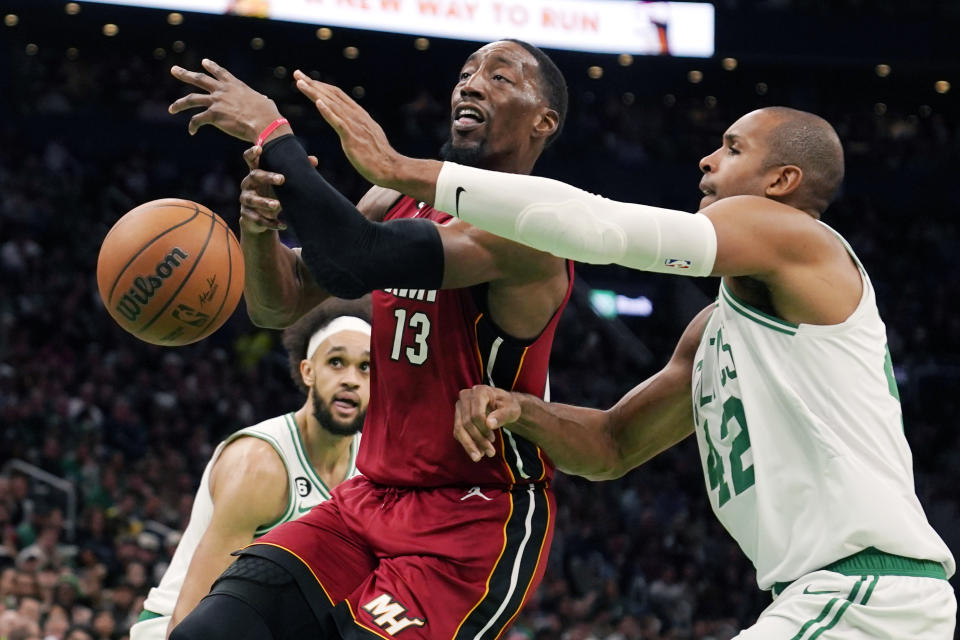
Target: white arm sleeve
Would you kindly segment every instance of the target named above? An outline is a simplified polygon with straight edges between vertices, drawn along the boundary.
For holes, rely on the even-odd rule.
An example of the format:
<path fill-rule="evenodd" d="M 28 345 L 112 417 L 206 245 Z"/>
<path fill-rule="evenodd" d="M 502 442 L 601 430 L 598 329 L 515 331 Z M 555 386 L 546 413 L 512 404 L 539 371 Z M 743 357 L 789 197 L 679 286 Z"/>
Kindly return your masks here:
<path fill-rule="evenodd" d="M 704 215 L 608 200 L 558 181 L 539 177 L 488 171 L 445 162 L 437 180 L 435 207 L 491 233 L 561 257 L 594 264 L 613 263 L 640 270 L 694 276 L 711 275 L 716 255 L 717 241 L 713 223 Z"/>

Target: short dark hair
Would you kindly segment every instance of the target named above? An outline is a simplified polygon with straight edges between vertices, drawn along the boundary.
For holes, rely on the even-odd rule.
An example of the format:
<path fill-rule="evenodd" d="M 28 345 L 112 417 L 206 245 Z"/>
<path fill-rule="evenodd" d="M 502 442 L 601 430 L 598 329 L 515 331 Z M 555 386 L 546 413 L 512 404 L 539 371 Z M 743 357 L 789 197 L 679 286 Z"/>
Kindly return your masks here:
<path fill-rule="evenodd" d="M 781 106 L 775 106 L 762 109 L 778 118 L 778 122 L 768 135 L 768 166 L 793 164 L 801 168 L 805 178 L 797 192 L 798 208 L 815 210 L 818 214 L 823 212 L 837 195 L 844 176 L 844 156 L 839 136 L 831 124 L 821 117 L 811 113 Z"/>
<path fill-rule="evenodd" d="M 85 634 L 87 638 L 93 639 L 94 635 L 92 631 L 89 627 L 74 624 L 69 627 L 65 633 L 64 636 L 65 639 L 69 638 L 71 634 L 78 632 Z"/>
<path fill-rule="evenodd" d="M 310 339 L 315 333 L 337 318 L 343 316 L 352 316 L 371 322 L 371 296 L 367 295 L 361 298 L 350 300 L 331 298 L 318 305 L 283 332 L 282 342 L 288 353 L 290 375 L 295 385 L 305 394 L 309 393 L 309 389 L 303 382 L 300 372 L 300 362 L 305 359 Z"/>
<path fill-rule="evenodd" d="M 545 147 L 549 146 L 562 131 L 566 119 L 569 103 L 568 88 L 564 77 L 561 71 L 549 56 L 536 46 L 517 39 L 510 38 L 503 40 L 520 45 L 536 59 L 542 82 L 541 90 L 550 108 L 556 111 L 559 117 L 558 129 L 545 141 Z"/>

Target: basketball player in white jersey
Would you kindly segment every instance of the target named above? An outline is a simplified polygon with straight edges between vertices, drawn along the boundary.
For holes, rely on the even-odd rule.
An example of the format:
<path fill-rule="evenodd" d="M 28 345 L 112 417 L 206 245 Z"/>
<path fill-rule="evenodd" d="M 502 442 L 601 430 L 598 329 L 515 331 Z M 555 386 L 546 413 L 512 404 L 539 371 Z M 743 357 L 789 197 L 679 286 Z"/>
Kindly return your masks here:
<path fill-rule="evenodd" d="M 610 201 L 556 181 L 406 158 L 393 151 L 378 125 L 342 91 L 297 74 L 298 85 L 335 129 L 351 162 L 368 180 L 425 201 L 482 229 L 563 257 L 593 263 L 613 263 L 653 272 L 723 277 L 718 300 L 691 321 L 667 366 L 606 411 L 544 403 L 538 398 L 483 386 L 461 392 L 454 434 L 474 460 L 492 453 L 492 429 L 505 428 L 539 444 L 562 470 L 597 479 L 617 477 L 695 432 L 712 509 L 756 567 L 759 587 L 773 591 L 773 602 L 739 640 L 898 639 L 952 640 L 957 604 L 948 579 L 956 570 L 952 554 L 928 523 L 914 491 L 911 453 L 905 437 L 897 388 L 871 281 L 846 241 L 818 219 L 836 194 L 843 177 L 843 151 L 835 130 L 819 116 L 778 106 L 745 114 L 724 133 L 722 146 L 700 161 L 702 198 L 698 215 Z"/>
<path fill-rule="evenodd" d="M 131 629 L 131 640 L 161 640 L 209 592 L 212 585 L 234 559 L 231 553 L 282 523 L 298 518 L 329 497 L 331 489 L 357 473 L 355 461 L 369 395 L 370 351 L 369 298 L 356 301 L 331 300 L 320 305 L 284 332 L 284 344 L 289 354 L 295 383 L 308 395 L 302 408 L 235 432 L 218 445 L 203 474 L 187 528 L 159 585 L 150 591 L 138 622 Z"/>

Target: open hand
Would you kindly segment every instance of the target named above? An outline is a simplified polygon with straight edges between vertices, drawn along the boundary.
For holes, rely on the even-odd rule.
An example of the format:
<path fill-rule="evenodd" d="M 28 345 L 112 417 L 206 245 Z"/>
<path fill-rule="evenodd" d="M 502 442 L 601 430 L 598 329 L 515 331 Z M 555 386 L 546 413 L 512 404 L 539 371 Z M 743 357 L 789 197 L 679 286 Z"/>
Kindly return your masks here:
<path fill-rule="evenodd" d="M 317 109 L 340 138 L 342 147 L 348 160 L 361 175 L 373 184 L 395 189 L 396 174 L 393 170 L 401 156 L 391 147 L 383 130 L 364 109 L 339 88 L 313 79 L 298 70 L 294 74 L 297 88 L 314 103 Z"/>
<path fill-rule="evenodd" d="M 281 116 L 275 104 L 269 97 L 255 91 L 212 60 L 204 59 L 201 64 L 207 73 L 193 72 L 178 66 L 172 66 L 171 73 L 175 78 L 206 92 L 189 94 L 177 100 L 169 106 L 168 111 L 172 114 L 195 108 L 205 109 L 191 117 L 188 127 L 189 134 L 193 136 L 201 126 L 210 124 L 230 135 L 252 143 L 264 128 Z"/>
<path fill-rule="evenodd" d="M 472 388 L 461 390 L 455 409 L 455 417 L 453 435 L 473 461 L 479 461 L 484 455 L 492 457 L 497 453 L 494 445 L 496 441 L 495 430 L 519 420 L 522 408 L 513 393 L 485 385 L 476 385 Z"/>

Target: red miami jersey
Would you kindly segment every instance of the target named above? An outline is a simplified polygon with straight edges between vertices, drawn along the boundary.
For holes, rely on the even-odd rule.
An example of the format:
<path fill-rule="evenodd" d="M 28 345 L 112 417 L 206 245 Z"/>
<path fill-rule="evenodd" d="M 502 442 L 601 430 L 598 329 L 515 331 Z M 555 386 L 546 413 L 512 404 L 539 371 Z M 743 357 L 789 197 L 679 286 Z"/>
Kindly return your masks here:
<path fill-rule="evenodd" d="M 388 486 L 415 487 L 514 485 L 552 480 L 554 465 L 537 445 L 504 429 L 495 430 L 497 455 L 473 462 L 453 436 L 455 409 L 459 391 L 481 383 L 544 397 L 548 386 L 548 360 L 557 324 L 573 287 L 573 264 L 568 262 L 568 288 L 564 299 L 540 335 L 534 340 L 520 341 L 507 336 L 493 323 L 487 310 L 487 284 L 448 290 L 394 289 L 373 292 L 370 400 L 356 466 L 372 482 Z M 443 224 L 453 217 L 405 196 L 392 207 L 385 219 L 424 218 Z"/>

